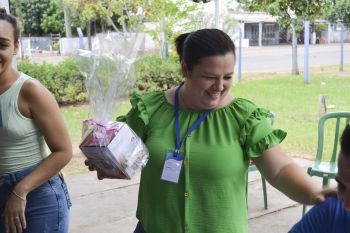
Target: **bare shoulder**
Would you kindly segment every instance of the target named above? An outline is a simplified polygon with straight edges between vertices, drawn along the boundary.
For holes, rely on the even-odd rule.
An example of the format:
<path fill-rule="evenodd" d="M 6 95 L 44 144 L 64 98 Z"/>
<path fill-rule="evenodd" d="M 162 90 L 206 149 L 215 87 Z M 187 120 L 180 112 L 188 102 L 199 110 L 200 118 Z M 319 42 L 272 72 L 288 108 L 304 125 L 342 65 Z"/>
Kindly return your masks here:
<path fill-rule="evenodd" d="M 45 87 L 38 81 L 32 78 L 29 79 L 25 81 L 21 90 L 21 94 L 28 102 L 32 102 L 30 101 L 35 100 L 50 97 L 48 96 L 52 96 L 50 92 L 48 91 L 46 87 Z"/>

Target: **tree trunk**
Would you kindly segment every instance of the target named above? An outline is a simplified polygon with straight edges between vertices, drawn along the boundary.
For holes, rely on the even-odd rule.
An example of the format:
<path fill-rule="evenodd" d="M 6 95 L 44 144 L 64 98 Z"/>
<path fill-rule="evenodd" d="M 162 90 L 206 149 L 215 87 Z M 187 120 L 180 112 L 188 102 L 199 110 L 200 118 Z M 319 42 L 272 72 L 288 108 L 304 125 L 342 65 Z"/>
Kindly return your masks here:
<path fill-rule="evenodd" d="M 105 20 L 101 18 L 100 20 L 101 30 L 102 33 L 106 33 L 106 25 Z"/>
<path fill-rule="evenodd" d="M 97 33 L 97 20 L 94 20 L 94 30 L 93 34 L 96 35 Z"/>
<path fill-rule="evenodd" d="M 63 0 L 64 8 L 64 15 L 65 27 L 66 37 L 70 38 L 71 36 L 72 38 L 71 20 L 70 17 L 70 13 L 66 2 Z"/>
<path fill-rule="evenodd" d="M 117 33 L 118 32 L 120 31 L 118 29 L 110 17 L 107 18 L 108 21 Z"/>
<path fill-rule="evenodd" d="M 90 19 L 87 23 L 87 30 L 88 44 L 88 48 L 91 52 L 92 49 L 92 45 L 91 34 L 91 23 Z"/>
<path fill-rule="evenodd" d="M 299 75 L 299 72 L 297 58 L 297 40 L 295 27 L 292 23 L 291 27 L 292 29 L 292 75 Z"/>

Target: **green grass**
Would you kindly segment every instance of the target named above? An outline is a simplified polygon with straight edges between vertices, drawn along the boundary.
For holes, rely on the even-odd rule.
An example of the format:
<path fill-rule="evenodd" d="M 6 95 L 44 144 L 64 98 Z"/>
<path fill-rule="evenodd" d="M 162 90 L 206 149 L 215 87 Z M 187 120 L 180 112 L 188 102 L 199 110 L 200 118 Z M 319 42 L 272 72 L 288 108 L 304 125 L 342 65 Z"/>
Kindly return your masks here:
<path fill-rule="evenodd" d="M 256 74 L 250 74 L 243 77 L 243 81 L 234 84 L 232 91 L 233 96 L 249 99 L 261 107 L 266 108 L 274 112 L 276 116 L 275 128 L 280 128 L 288 132 L 288 135 L 282 144 L 283 147 L 288 154 L 292 156 L 313 159 L 316 153 L 317 135 L 317 125 L 319 117 L 319 99 L 320 95 L 327 95 L 327 105 L 336 105 L 331 111 L 350 111 L 350 74 L 334 72 L 332 73 L 323 73 L 309 76 L 309 84 L 303 84 L 303 76 L 276 75 L 266 76 L 266 74 L 262 77 Z M 71 136 L 75 150 L 75 155 L 72 161 L 63 171 L 68 175 L 88 171 L 83 164 L 84 157 L 80 154 L 77 148 L 81 137 L 81 131 L 82 121 L 92 117 L 89 113 L 89 107 L 85 105 L 60 108 L 63 115 Z M 126 113 L 131 107 L 128 101 L 120 106 L 115 116 Z"/>
<path fill-rule="evenodd" d="M 72 106 L 64 107 L 61 108 L 61 112 L 63 116 L 65 123 L 67 127 L 72 140 L 73 145 L 76 146 L 79 144 L 82 134 L 82 122 L 86 119 L 88 119 L 93 118 L 91 112 L 89 105 L 85 104 L 87 105 Z M 114 116 L 118 116 L 127 113 L 130 108 L 130 104 L 127 100 L 126 102 L 122 103 L 114 115 Z M 113 120 L 115 119 L 110 119 Z"/>
<path fill-rule="evenodd" d="M 317 125 L 319 117 L 319 99 L 320 95 L 327 95 L 326 101 L 327 105 L 335 105 L 335 108 L 329 111 L 350 111 L 350 79 L 349 74 L 345 75 L 339 74 L 329 74 L 323 74 L 311 75 L 309 78 L 309 84 L 303 84 L 303 76 L 277 76 L 269 79 L 244 81 L 235 84 L 232 91 L 235 96 L 246 98 L 254 102 L 259 106 L 266 108 L 274 112 L 276 116 L 275 127 L 283 129 L 287 131 L 288 135 L 286 139 L 282 144 L 285 150 L 291 155 L 311 158 L 315 155 L 317 139 Z"/>

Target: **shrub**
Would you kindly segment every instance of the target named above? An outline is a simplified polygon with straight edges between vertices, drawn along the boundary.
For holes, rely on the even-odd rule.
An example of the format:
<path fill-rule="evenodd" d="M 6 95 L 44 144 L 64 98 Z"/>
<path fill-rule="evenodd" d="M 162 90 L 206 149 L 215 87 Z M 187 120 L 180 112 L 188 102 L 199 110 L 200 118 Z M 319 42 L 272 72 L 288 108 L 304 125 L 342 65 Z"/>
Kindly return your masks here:
<path fill-rule="evenodd" d="M 20 71 L 36 79 L 41 82 L 44 86 L 50 90 L 56 99 L 59 104 L 73 104 L 81 102 L 85 102 L 87 97 L 86 91 L 84 83 L 84 77 L 80 73 L 75 64 L 73 59 L 69 58 L 62 62 L 55 65 L 51 64 L 44 63 L 40 64 L 33 63 L 28 60 L 24 60 L 19 63 L 18 68 Z"/>
<path fill-rule="evenodd" d="M 147 56 L 139 60 L 136 64 L 135 70 L 136 76 L 136 82 L 135 89 L 143 94 L 147 93 L 151 91 L 160 90 L 165 90 L 175 86 L 179 84 L 182 80 L 182 76 L 180 72 L 180 66 L 178 61 L 173 56 L 168 59 L 160 58 L 162 57 L 155 55 Z"/>
<path fill-rule="evenodd" d="M 84 81 L 86 81 L 84 77 L 79 71 L 73 58 L 69 58 L 64 61 L 55 65 L 46 63 L 38 64 L 31 62 L 28 60 L 23 60 L 19 63 L 18 68 L 20 71 L 38 80 L 47 88 L 51 91 L 60 105 L 65 104 L 74 104 L 87 101 L 87 94 Z M 177 85 L 183 80 L 180 71 L 180 66 L 175 57 L 164 59 L 156 55 L 142 57 L 135 65 L 136 83 L 134 89 L 143 94 L 158 90 L 165 90 Z"/>

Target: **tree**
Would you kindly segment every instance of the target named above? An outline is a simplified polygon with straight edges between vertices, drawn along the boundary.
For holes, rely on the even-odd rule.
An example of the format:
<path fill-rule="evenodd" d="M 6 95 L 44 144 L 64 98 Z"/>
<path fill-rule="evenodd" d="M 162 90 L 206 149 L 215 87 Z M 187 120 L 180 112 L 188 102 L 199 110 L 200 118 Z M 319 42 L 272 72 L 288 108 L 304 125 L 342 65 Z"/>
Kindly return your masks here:
<path fill-rule="evenodd" d="M 335 23 L 339 20 L 341 20 L 346 24 L 350 24 L 350 1 L 348 0 L 337 0 L 334 5 L 333 5 L 325 11 L 325 14 L 324 14 L 328 20 L 334 23 Z"/>
<path fill-rule="evenodd" d="M 149 1 L 139 0 L 103 0 L 99 1 L 85 0 L 65 0 L 68 5 L 76 12 L 80 15 L 82 21 L 86 22 L 87 24 L 88 37 L 91 38 L 91 22 L 94 21 L 99 20 L 101 25 L 111 25 L 115 30 L 130 31 L 138 30 L 142 29 L 143 23 L 148 22 L 154 25 L 154 29 L 146 29 L 156 41 L 161 42 L 169 43 L 176 33 L 181 28 L 183 24 L 190 23 L 187 19 L 188 14 L 196 8 L 196 4 L 185 0 L 153 0 Z"/>
<path fill-rule="evenodd" d="M 292 74 L 295 75 L 299 73 L 298 69 L 297 60 L 297 43 L 296 34 L 297 30 L 301 28 L 300 24 L 303 20 L 307 20 L 313 22 L 316 17 L 320 16 L 321 12 L 331 4 L 331 0 L 276 0 L 278 1 L 270 0 L 237 0 L 237 2 L 243 4 L 244 8 L 250 11 L 256 11 L 265 12 L 269 14 L 278 18 L 277 20 L 278 24 L 286 28 L 291 28 L 293 36 L 292 37 Z"/>
<path fill-rule="evenodd" d="M 118 24 L 122 25 L 124 31 L 128 29 L 127 25 L 127 21 L 131 23 L 135 21 L 130 20 L 135 17 L 137 9 L 138 4 L 142 2 L 141 0 L 130 1 L 124 0 L 103 0 L 99 1 L 87 0 L 64 0 L 67 6 L 71 8 L 74 14 L 79 16 L 80 20 L 86 24 L 87 32 L 88 39 L 89 49 L 91 49 L 91 42 L 92 22 L 98 22 L 102 30 L 105 31 L 107 25 L 111 25 L 114 29 L 118 31 Z M 116 15 L 117 25 L 112 20 Z"/>
<path fill-rule="evenodd" d="M 50 4 L 46 11 L 44 12 L 42 16 L 42 20 L 40 26 L 46 34 L 47 33 L 51 33 L 58 34 L 58 33 L 63 34 L 65 33 L 65 28 L 64 21 L 62 20 L 64 16 L 62 7 L 58 4 L 60 4 L 59 0 L 51 0 Z"/>
<path fill-rule="evenodd" d="M 25 35 L 38 36 L 43 34 L 44 30 L 41 28 L 42 18 L 43 15 L 50 5 L 50 0 L 13 0 L 15 1 L 11 1 L 11 5 L 16 9 L 12 12 L 15 12 L 15 15 L 19 17 L 19 18 L 22 22 L 23 26 L 23 32 Z"/>
<path fill-rule="evenodd" d="M 62 0 L 64 15 L 64 20 L 66 35 L 66 37 L 72 37 L 71 19 L 71 16 L 69 8 L 67 4 L 64 0 Z"/>
<path fill-rule="evenodd" d="M 145 13 L 145 21 L 150 22 L 154 25 L 154 29 L 146 29 L 151 35 L 153 39 L 159 43 L 161 48 L 161 52 L 164 57 L 167 53 L 166 51 L 167 45 L 172 42 L 173 38 L 179 34 L 184 28 L 188 28 L 188 25 L 194 23 L 189 19 L 189 15 L 199 8 L 197 4 L 193 2 L 186 0 L 154 0 L 150 1 L 143 1 L 142 7 Z"/>

